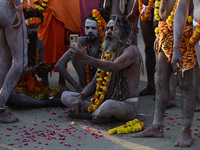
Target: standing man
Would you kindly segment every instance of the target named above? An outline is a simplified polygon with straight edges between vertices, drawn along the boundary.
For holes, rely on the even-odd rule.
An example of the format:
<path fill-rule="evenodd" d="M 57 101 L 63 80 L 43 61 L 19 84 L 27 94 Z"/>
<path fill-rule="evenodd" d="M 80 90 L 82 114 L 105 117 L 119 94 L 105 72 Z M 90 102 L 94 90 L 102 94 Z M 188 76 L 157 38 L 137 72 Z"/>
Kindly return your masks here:
<path fill-rule="evenodd" d="M 1 45 L 0 54 L 0 63 L 1 67 L 0 72 L 0 121 L 8 123 L 15 122 L 19 121 L 17 120 L 19 119 L 15 117 L 6 111 L 6 107 L 5 105 L 8 98 L 15 87 L 27 63 L 27 34 L 26 27 L 24 19 L 24 15 L 22 7 L 20 0 L 13 0 L 13 4 L 8 0 L 0 0 L 0 47 Z"/>
<path fill-rule="evenodd" d="M 145 130 L 137 134 L 134 134 L 133 137 L 164 137 L 163 124 L 166 106 L 169 98 L 169 83 L 170 77 L 173 71 L 173 69 L 170 62 L 173 52 L 173 15 L 171 16 L 174 7 L 175 9 L 178 2 L 174 0 L 170 1 L 161 0 L 160 3 L 159 15 L 162 21 L 159 22 L 159 34 L 156 42 L 158 43 L 157 51 L 158 53 L 158 63 L 155 77 L 156 83 L 156 90 L 155 111 L 154 118 L 152 126 Z M 179 85 L 181 89 L 182 97 L 182 107 L 183 121 L 184 121 L 181 135 L 174 144 L 174 146 L 182 147 L 186 147 L 192 144 L 191 127 L 193 117 L 195 105 L 195 99 L 193 75 L 193 69 L 195 65 L 196 61 L 196 56 L 195 52 L 194 47 L 190 47 L 188 41 L 192 34 L 192 26 L 190 20 L 184 30 L 184 35 L 181 41 L 181 50 L 184 56 L 188 56 L 183 61 L 183 67 L 185 72 L 182 74 L 176 74 L 179 81 Z"/>
<path fill-rule="evenodd" d="M 59 60 L 55 66 L 64 79 L 65 79 L 75 88 L 76 92 L 81 92 L 84 87 L 86 87 L 93 78 L 96 72 L 96 68 L 87 64 L 82 61 L 78 60 L 75 60 L 70 58 L 70 53 L 68 50 Z M 101 15 L 102 19 L 103 20 L 96 20 L 94 15 L 94 11 L 98 11 L 95 8 L 93 11 L 93 14 L 89 15 L 85 18 L 85 30 L 86 36 L 83 36 L 79 37 L 79 41 L 81 45 L 85 48 L 85 50 L 89 56 L 97 58 L 100 58 L 100 55 L 102 51 L 101 49 L 101 45 L 104 38 L 104 29 L 107 22 L 108 22 L 109 16 L 108 12 L 101 8 L 101 9 L 98 10 L 99 14 Z M 72 63 L 78 75 L 79 81 L 80 82 L 75 81 L 75 80 L 68 72 L 65 68 L 65 65 L 71 60 L 72 60 Z M 99 24 L 98 21 L 102 21 Z"/>
<path fill-rule="evenodd" d="M 128 19 L 137 27 L 138 18 L 140 15 L 140 22 L 141 32 L 143 40 L 144 45 L 145 57 L 145 65 L 147 73 L 147 84 L 146 88 L 141 91 L 140 92 L 140 96 L 147 95 L 155 94 L 155 84 L 154 77 L 155 73 L 156 59 L 154 49 L 155 34 L 154 30 L 155 28 L 153 20 L 154 16 L 154 0 L 135 0 L 135 2 L 132 8 L 131 12 L 128 16 Z"/>
<path fill-rule="evenodd" d="M 86 55 L 85 51 L 82 47 L 78 48 L 72 47 L 73 50 L 70 50 L 70 54 L 73 59 L 81 60 L 95 67 L 99 68 L 95 76 L 88 86 L 85 87 L 81 93 L 69 92 L 67 91 L 63 93 L 61 97 L 61 101 L 72 110 L 70 115 L 74 117 L 86 118 L 90 118 L 96 123 L 101 123 L 108 122 L 114 119 L 125 121 L 133 119 L 138 115 L 138 101 L 139 91 L 138 86 L 140 74 L 140 68 L 141 56 L 139 51 L 135 45 L 132 45 L 132 26 L 128 20 L 122 17 L 115 16 L 111 18 L 106 27 L 105 35 L 105 39 L 103 43 L 103 53 L 101 59 L 97 59 L 90 56 Z"/>

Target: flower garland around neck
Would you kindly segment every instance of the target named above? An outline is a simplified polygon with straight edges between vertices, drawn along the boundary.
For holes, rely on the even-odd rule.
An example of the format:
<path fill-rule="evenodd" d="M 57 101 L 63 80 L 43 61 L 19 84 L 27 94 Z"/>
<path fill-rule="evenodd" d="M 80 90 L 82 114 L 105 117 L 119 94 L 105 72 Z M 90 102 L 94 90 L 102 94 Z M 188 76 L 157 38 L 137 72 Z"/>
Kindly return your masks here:
<path fill-rule="evenodd" d="M 96 86 L 96 90 L 95 94 L 91 100 L 91 104 L 88 108 L 88 112 L 94 112 L 103 102 L 106 94 L 110 79 L 111 73 L 112 72 L 105 71 L 98 68 L 98 72 L 96 82 L 97 80 Z M 107 61 L 110 60 L 111 54 L 110 54 L 107 52 L 104 57 L 103 60 Z"/>
<path fill-rule="evenodd" d="M 195 41 L 196 42 L 200 35 L 200 18 L 198 21 L 198 26 L 197 24 L 194 32 L 189 41 L 190 44 L 193 45 L 194 45 Z"/>
<path fill-rule="evenodd" d="M 23 0 L 23 4 L 22 5 L 23 9 L 26 9 L 27 7 L 27 0 Z M 14 4 L 13 0 L 10 0 L 10 1 L 14 6 Z"/>
<path fill-rule="evenodd" d="M 99 35 L 101 38 L 101 42 L 105 41 L 104 40 L 104 29 L 106 25 L 106 23 L 104 19 L 101 15 L 99 11 L 95 9 L 93 9 L 92 12 L 92 17 L 95 18 L 96 22 L 97 20 L 98 32 L 99 30 Z"/>
<path fill-rule="evenodd" d="M 41 18 L 36 17 L 32 17 L 32 18 L 25 19 L 27 20 L 25 21 L 27 25 L 40 24 L 42 23 Z"/>
<path fill-rule="evenodd" d="M 172 23 L 173 21 L 174 23 L 174 14 L 177 7 L 178 1 L 179 0 L 175 0 L 177 1 L 175 3 L 172 11 L 168 17 L 166 21 L 166 22 L 168 25 Z M 158 21 L 162 20 L 161 19 L 159 15 L 160 1 L 161 0 L 159 0 L 155 2 L 155 7 L 154 11 L 155 19 Z M 192 16 L 188 16 L 187 22 L 189 23 L 193 23 L 191 22 L 193 21 Z M 159 28 L 157 26 L 155 29 L 156 38 L 157 37 L 159 32 Z"/>
<path fill-rule="evenodd" d="M 137 118 L 136 119 L 129 121 L 122 125 L 115 128 L 109 130 L 108 133 L 109 134 L 116 134 L 114 133 L 121 134 L 125 134 L 138 132 L 144 130 L 144 123 L 139 121 Z"/>
<path fill-rule="evenodd" d="M 20 87 L 25 86 L 27 87 L 28 91 L 33 92 L 41 91 L 40 90 L 40 86 L 42 86 L 41 82 L 37 81 L 36 76 L 31 74 L 31 73 L 26 74 L 28 75 L 21 76 L 18 84 L 16 85 Z M 36 66 L 39 62 L 39 52 L 37 48 L 36 53 L 36 60 L 35 64 Z M 31 70 L 31 67 L 28 67 L 28 64 L 26 67 L 29 73 L 29 70 Z M 27 80 L 24 80 L 25 79 Z"/>
<path fill-rule="evenodd" d="M 35 8 L 40 10 L 43 11 L 45 10 L 46 6 L 47 6 L 48 0 L 43 0 L 42 4 L 40 5 L 38 2 L 38 0 L 34 0 L 34 4 Z"/>
<path fill-rule="evenodd" d="M 85 63 L 85 67 L 86 77 L 87 86 L 90 82 L 92 80 L 90 79 L 89 70 L 89 64 L 87 63 Z M 84 47 L 84 48 L 87 54 L 87 46 Z"/>
<path fill-rule="evenodd" d="M 144 12 L 141 14 L 142 9 L 144 8 L 144 4 L 143 4 L 142 0 L 139 0 L 139 9 L 140 15 L 142 20 L 145 21 L 150 17 L 150 14 L 154 4 L 154 0 L 149 0 L 146 12 Z"/>

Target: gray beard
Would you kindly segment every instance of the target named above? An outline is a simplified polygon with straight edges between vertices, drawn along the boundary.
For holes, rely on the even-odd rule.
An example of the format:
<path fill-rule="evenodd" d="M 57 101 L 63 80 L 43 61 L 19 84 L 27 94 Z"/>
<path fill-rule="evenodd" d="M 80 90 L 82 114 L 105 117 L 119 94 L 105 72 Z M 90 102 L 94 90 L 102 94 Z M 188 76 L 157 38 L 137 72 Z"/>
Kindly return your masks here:
<path fill-rule="evenodd" d="M 112 38 L 106 39 L 106 36 L 105 38 L 103 44 L 102 42 L 103 50 L 103 51 L 107 51 L 108 50 L 112 52 L 114 52 L 118 47 L 118 42 L 119 42 L 117 37 L 112 37 L 114 36 L 110 37 Z"/>

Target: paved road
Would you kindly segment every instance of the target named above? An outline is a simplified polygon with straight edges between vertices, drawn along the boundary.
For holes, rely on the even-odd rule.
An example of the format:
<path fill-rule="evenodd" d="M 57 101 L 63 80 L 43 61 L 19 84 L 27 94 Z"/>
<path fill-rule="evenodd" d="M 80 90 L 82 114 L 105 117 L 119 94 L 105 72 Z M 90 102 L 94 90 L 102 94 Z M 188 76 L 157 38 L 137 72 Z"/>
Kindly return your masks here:
<path fill-rule="evenodd" d="M 20 149 L 27 150 L 39 149 L 50 150 L 98 150 L 130 150 L 128 149 L 137 150 L 173 150 L 180 149 L 173 146 L 173 144 L 180 134 L 181 130 L 182 119 L 180 107 L 180 93 L 178 88 L 177 93 L 177 107 L 170 108 L 166 111 L 166 115 L 164 121 L 165 138 L 132 138 L 131 134 L 119 135 L 108 135 L 107 132 L 110 129 L 122 124 L 121 122 L 100 125 L 94 124 L 89 120 L 74 119 L 74 120 L 67 117 L 67 108 L 48 108 L 26 109 L 14 109 L 8 108 L 13 114 L 20 118 L 19 122 L 10 124 L 0 123 L 0 150 L 16 150 Z M 152 123 L 154 111 L 154 95 L 149 96 L 143 96 L 139 97 L 140 111 L 139 119 L 143 120 L 145 124 L 145 128 L 149 127 Z M 193 126 L 192 128 L 194 141 L 191 147 L 192 150 L 200 150 L 200 122 L 196 120 L 200 113 L 195 113 L 194 117 Z M 53 76 L 50 80 L 50 86 L 57 86 L 58 77 L 58 73 L 53 73 Z M 146 86 L 146 74 L 141 75 L 139 88 L 142 89 Z M 139 44 L 138 46 L 144 58 L 144 52 L 140 33 L 138 33 Z M 76 76 L 71 65 L 68 65 L 69 68 L 74 76 Z"/>

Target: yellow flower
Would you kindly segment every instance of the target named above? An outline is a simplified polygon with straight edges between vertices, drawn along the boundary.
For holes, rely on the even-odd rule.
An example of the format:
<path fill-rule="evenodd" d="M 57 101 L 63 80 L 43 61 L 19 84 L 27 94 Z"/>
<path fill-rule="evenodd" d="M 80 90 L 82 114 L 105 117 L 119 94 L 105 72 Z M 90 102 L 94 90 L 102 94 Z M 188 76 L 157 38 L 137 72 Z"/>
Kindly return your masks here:
<path fill-rule="evenodd" d="M 192 23 L 193 19 L 192 16 L 188 16 L 188 23 Z"/>

